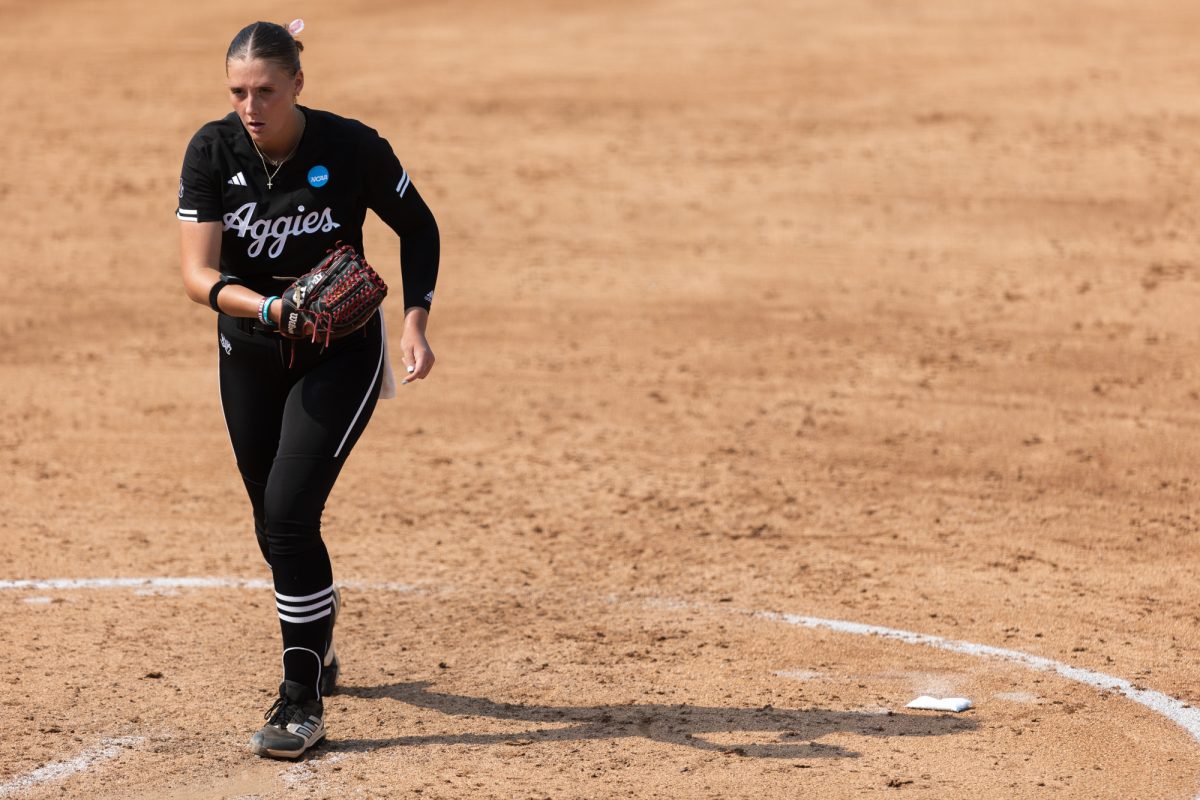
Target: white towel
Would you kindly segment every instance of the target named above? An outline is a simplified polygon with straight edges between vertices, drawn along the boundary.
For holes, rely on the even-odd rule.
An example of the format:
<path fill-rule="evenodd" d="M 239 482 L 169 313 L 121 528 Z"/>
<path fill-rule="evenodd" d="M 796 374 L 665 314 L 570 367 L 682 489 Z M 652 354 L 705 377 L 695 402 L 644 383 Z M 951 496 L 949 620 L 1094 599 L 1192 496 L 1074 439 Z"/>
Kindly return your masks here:
<path fill-rule="evenodd" d="M 384 372 L 381 385 L 380 399 L 391 399 L 395 397 L 397 392 L 397 387 L 390 360 L 386 327 L 383 309 L 381 306 L 379 310 L 383 348 L 383 356 Z"/>

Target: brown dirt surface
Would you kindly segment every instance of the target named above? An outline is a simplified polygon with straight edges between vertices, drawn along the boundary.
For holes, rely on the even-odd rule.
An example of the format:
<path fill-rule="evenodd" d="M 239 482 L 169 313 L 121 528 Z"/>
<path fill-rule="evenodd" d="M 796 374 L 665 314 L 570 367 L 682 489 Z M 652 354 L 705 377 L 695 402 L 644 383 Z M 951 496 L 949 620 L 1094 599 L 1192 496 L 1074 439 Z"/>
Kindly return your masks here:
<path fill-rule="evenodd" d="M 197 4 L 0 1 L 4 119 L 0 215 L 10 253 L 0 307 L 1 642 L 11 661 L 0 683 L 0 796 L 19 798 L 860 798 L 1193 798 L 1200 789 L 1200 745 L 1190 703 L 1200 700 L 1196 592 L 1200 377 L 1197 363 L 1200 76 L 1196 3 L 1040 0 L 516 2 L 278 4 L 254 12 L 279 21 L 306 16 L 305 103 L 366 121 L 390 139 L 440 220 L 445 257 L 429 334 L 439 362 L 431 378 L 381 405 L 332 496 L 324 531 L 345 596 L 342 691 L 328 701 L 329 740 L 298 764 L 257 759 L 244 750 L 278 679 L 277 624 L 218 406 L 212 312 L 185 299 L 179 276 L 175 189 L 184 146 L 197 126 L 226 112 L 221 56 L 248 12 L 230 0 Z M 853 621 L 1018 651 L 1127 681 L 1175 705 L 1187 727 L 1125 695 L 1008 660 L 792 623 L 763 611 Z M 397 241 L 374 219 L 366 248 L 388 281 L 399 283 Z M 919 693 L 972 698 L 962 715 L 904 709 Z M 212 585 L 104 585 L 106 579 L 213 578 Z M 101 583 L 18 585 L 13 581 L 63 578 Z"/>

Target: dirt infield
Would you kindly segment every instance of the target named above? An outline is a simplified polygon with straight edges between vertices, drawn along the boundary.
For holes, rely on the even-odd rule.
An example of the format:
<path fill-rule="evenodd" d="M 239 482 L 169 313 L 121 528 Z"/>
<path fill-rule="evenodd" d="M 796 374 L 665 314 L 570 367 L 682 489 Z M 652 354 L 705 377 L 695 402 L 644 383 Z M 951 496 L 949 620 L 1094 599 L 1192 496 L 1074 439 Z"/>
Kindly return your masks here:
<path fill-rule="evenodd" d="M 429 336 L 439 360 L 431 379 L 381 404 L 332 497 L 324 529 L 347 606 L 339 628 L 344 690 L 328 702 L 329 741 L 298 764 L 260 760 L 244 751 L 278 680 L 277 624 L 218 406 L 212 313 L 184 298 L 173 214 L 182 149 L 197 126 L 226 112 L 221 56 L 245 18 L 244 4 L 48 3 L 0 2 L 5 118 L 0 213 L 10 250 L 0 311 L 1 641 L 13 664 L 0 683 L 0 798 L 648 797 L 1195 798 L 1200 792 L 1200 614 L 1195 598 L 1200 402 L 1197 233 L 1200 211 L 1198 6 L 1185 2 L 714 2 L 345 2 L 341 10 L 271 3 L 255 12 L 279 21 L 305 16 L 305 103 L 365 120 L 387 136 L 440 220 L 445 256 Z M 388 280 L 399 283 L 398 243 L 373 219 L 366 250 Z M 917 694 L 970 697 L 977 707 L 960 715 L 904 709 Z M 969 643 L 957 652 L 854 630 L 855 622 Z M 1037 669 L 986 646 L 1051 660 L 1065 669 Z M 783 615 L 847 622 L 808 628 Z"/>

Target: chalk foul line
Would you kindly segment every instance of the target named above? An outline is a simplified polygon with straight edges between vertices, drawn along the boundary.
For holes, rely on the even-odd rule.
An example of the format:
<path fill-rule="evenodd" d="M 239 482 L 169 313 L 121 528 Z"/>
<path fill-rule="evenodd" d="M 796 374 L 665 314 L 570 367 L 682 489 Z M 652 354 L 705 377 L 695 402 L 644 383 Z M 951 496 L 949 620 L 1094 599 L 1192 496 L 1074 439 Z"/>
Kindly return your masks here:
<path fill-rule="evenodd" d="M 144 740 L 139 737 L 126 737 L 105 740 L 99 744 L 87 749 L 70 759 L 48 763 L 30 772 L 4 782 L 0 784 L 0 798 L 32 788 L 37 785 L 66 778 L 89 769 L 98 763 L 116 758 L 126 749 L 134 747 Z"/>
<path fill-rule="evenodd" d="M 742 610 L 738 612 L 762 619 L 810 629 L 823 629 L 845 634 L 872 636 L 973 656 L 1003 660 L 1032 670 L 1054 673 L 1064 678 L 1099 689 L 1116 692 L 1183 727 L 1195 740 L 1200 741 L 1200 710 L 1158 691 L 1139 687 L 1124 679 L 1025 652 L 886 627 L 855 622 L 774 612 Z M 127 577 L 123 578 L 68 578 L 33 580 L 0 580 L 0 590 L 150 589 L 211 588 L 269 589 L 273 584 L 269 580 L 226 577 Z M 409 584 L 385 582 L 339 581 L 339 585 L 351 589 L 373 591 L 412 592 L 417 588 Z M 651 603 L 662 607 L 697 607 L 691 603 L 660 600 Z M 727 607 L 711 606 L 709 610 L 736 611 Z"/>
<path fill-rule="evenodd" d="M 772 612 L 749 611 L 743 612 L 757 618 L 810 629 L 822 629 L 848 634 L 879 637 L 977 657 L 1003 660 L 1035 671 L 1052 672 L 1064 678 L 1102 690 L 1114 691 L 1179 725 L 1195 739 L 1200 742 L 1200 710 L 1158 691 L 1138 687 L 1124 679 L 1025 652 L 897 629 L 846 621 Z"/>
<path fill-rule="evenodd" d="M 686 608 L 738 613 L 764 620 L 809 629 L 822 629 L 844 634 L 877 637 L 976 657 L 1000 660 L 1032 670 L 1056 674 L 1060 677 L 1104 691 L 1116 692 L 1180 726 L 1195 740 L 1200 742 L 1200 710 L 1161 692 L 1136 686 L 1128 680 L 1025 652 L 904 630 L 849 621 L 774 612 L 747 610 L 692 602 L 658 599 L 643 601 L 646 606 L 662 608 Z M 273 587 L 269 580 L 226 577 L 143 577 L 139 578 L 76 578 L 17 580 L 0 580 L 0 590 L 173 589 L 197 589 L 220 588 L 265 589 Z M 0 797 L 49 781 L 66 777 L 89 768 L 96 763 L 116 757 L 123 748 L 134 746 L 140 739 L 109 739 L 66 761 L 54 762 L 0 784 Z M 371 591 L 414 592 L 416 587 L 403 583 L 338 581 L 345 588 Z"/>
<path fill-rule="evenodd" d="M 270 580 L 228 577 L 126 577 L 122 578 L 72 578 L 13 580 L 0 580 L 0 590 L 77 590 L 100 589 L 206 589 L 221 588 L 252 589 L 270 589 L 274 586 Z M 385 582 L 336 581 L 340 587 L 356 590 L 402 592 L 415 592 L 418 588 L 409 584 Z"/>

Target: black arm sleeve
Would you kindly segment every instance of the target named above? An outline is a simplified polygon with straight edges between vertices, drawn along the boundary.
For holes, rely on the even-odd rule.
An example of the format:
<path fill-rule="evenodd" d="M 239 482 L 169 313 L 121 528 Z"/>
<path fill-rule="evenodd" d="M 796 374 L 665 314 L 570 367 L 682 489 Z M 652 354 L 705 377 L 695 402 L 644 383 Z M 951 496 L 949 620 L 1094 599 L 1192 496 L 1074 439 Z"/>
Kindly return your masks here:
<path fill-rule="evenodd" d="M 411 182 L 409 175 L 400 163 L 386 140 L 376 135 L 367 159 L 365 181 L 368 197 L 368 206 L 401 238 L 401 261 L 404 301 L 405 309 L 415 306 L 430 309 L 439 268 L 440 252 L 440 235 L 434 216 Z"/>

